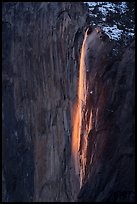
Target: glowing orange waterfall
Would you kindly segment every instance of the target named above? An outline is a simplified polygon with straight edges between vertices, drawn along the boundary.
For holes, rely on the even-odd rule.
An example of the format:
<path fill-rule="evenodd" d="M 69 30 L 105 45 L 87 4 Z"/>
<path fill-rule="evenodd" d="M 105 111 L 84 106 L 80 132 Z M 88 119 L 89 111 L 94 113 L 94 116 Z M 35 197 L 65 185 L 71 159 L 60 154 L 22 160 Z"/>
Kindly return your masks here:
<path fill-rule="evenodd" d="M 81 51 L 80 65 L 79 72 L 78 91 L 78 100 L 74 111 L 73 112 L 73 121 L 72 140 L 72 152 L 74 165 L 75 169 L 75 173 L 78 175 L 80 175 L 80 183 L 82 183 L 82 175 L 84 174 L 83 170 L 85 163 L 85 153 L 87 144 L 86 143 L 86 136 L 88 135 L 90 126 L 91 126 L 91 119 L 92 115 L 90 115 L 90 118 L 83 131 L 82 130 L 82 122 L 85 112 L 86 99 L 87 95 L 86 80 L 86 74 L 85 57 L 86 43 L 87 33 L 86 31 L 85 35 Z M 84 149 L 82 149 L 82 155 L 79 154 L 80 144 L 80 140 L 81 134 L 84 134 Z"/>

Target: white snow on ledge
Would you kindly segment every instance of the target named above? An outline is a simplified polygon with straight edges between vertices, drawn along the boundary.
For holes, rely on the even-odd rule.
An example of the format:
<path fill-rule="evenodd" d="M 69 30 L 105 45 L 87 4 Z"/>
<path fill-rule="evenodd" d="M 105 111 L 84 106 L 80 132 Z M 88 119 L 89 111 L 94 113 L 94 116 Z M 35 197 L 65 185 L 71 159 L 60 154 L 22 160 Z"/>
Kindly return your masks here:
<path fill-rule="evenodd" d="M 117 4 L 113 2 L 83 2 L 86 3 L 89 5 L 90 16 L 93 17 L 97 18 L 99 14 L 91 12 L 94 10 L 95 6 L 98 6 L 98 10 L 102 13 L 102 22 L 103 24 L 101 26 L 102 30 L 108 35 L 110 39 L 116 40 L 120 40 L 122 33 L 126 32 L 123 30 L 118 29 L 117 25 L 109 26 L 104 24 L 106 20 L 106 18 L 110 11 L 111 12 L 118 14 L 117 13 L 121 14 L 126 12 L 128 8 L 127 7 L 127 3 L 125 2 L 119 2 L 119 4 Z M 134 36 L 134 31 L 129 29 L 128 30 L 126 35 L 130 36 Z M 95 23 L 94 24 L 95 26 Z"/>
<path fill-rule="evenodd" d="M 114 40 L 119 40 L 123 32 L 124 31 L 119 29 L 118 30 L 117 25 L 115 25 L 111 27 L 109 26 L 103 26 L 102 29 L 109 37 L 110 38 Z"/>
<path fill-rule="evenodd" d="M 127 6 L 126 2 L 122 2 L 120 3 L 122 4 L 118 5 L 112 2 L 85 2 L 83 3 L 88 3 L 88 4 L 90 8 L 88 9 L 92 11 L 97 4 L 99 7 L 99 11 L 100 11 L 104 14 L 102 15 L 107 15 L 109 11 L 112 11 L 114 13 L 118 12 L 116 10 L 118 9 L 120 13 L 125 13 L 127 8 Z"/>

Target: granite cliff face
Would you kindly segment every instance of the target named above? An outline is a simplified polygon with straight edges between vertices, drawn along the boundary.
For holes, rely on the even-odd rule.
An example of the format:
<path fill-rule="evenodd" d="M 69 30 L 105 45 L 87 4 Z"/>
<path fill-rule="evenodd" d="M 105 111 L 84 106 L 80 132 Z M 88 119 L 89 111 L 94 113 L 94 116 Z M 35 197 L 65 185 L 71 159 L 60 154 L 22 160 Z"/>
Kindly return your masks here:
<path fill-rule="evenodd" d="M 3 180 L 5 188 L 4 200 L 9 201 L 62 201 L 73 200 L 76 192 L 73 188 L 73 178 L 71 182 L 72 169 L 71 158 L 71 106 L 76 97 L 77 91 L 77 87 L 79 60 L 79 55 L 83 38 L 82 34 L 86 23 L 87 8 L 81 3 L 57 2 L 37 3 L 3 3 L 3 84 Z"/>
<path fill-rule="evenodd" d="M 89 115 L 92 113 L 92 124 L 87 138 L 86 161 L 85 166 L 80 166 L 84 171 L 80 175 L 82 178 L 82 187 L 80 191 L 80 177 L 75 175 L 74 164 L 72 161 L 72 148 L 71 144 L 72 138 L 73 120 L 72 116 L 73 106 L 77 100 L 78 80 L 78 76 L 80 61 L 80 53 L 84 36 L 84 30 L 88 23 L 87 19 L 88 11 L 87 6 L 82 3 L 70 2 L 63 2 L 21 3 L 3 3 L 2 12 L 2 57 L 3 61 L 2 80 L 2 124 L 3 128 L 2 143 L 3 148 L 2 161 L 2 167 L 3 201 L 23 202 L 38 201 L 76 201 L 78 195 L 78 201 L 100 201 L 113 200 L 118 197 L 119 192 L 128 192 L 128 198 L 125 199 L 133 201 L 134 183 L 134 90 L 134 41 L 129 47 L 122 51 L 122 55 L 116 55 L 115 50 L 115 44 L 108 39 L 108 37 L 95 29 L 90 33 L 87 39 L 87 51 L 85 56 L 85 60 L 88 72 L 86 74 L 88 86 L 85 110 Z M 82 143 L 83 139 L 81 135 L 81 141 L 80 152 L 82 155 Z M 83 120 L 83 125 L 88 121 Z"/>
<path fill-rule="evenodd" d="M 83 143 L 83 138 L 87 137 L 86 159 L 86 163 L 84 167 L 83 184 L 78 197 L 78 201 L 82 201 L 87 202 L 87 201 L 104 202 L 104 201 L 115 202 L 120 201 L 133 202 L 135 198 L 135 188 L 134 184 L 135 174 L 135 169 L 134 162 L 135 164 L 134 129 L 134 94 L 135 86 L 134 88 L 135 64 L 135 42 L 133 41 L 130 46 L 124 49 L 121 55 L 119 54 L 115 55 L 115 44 L 109 40 L 99 28 L 96 28 L 87 36 L 85 50 L 86 55 L 85 56 L 86 66 L 88 70 L 87 79 L 89 93 L 87 92 L 86 106 L 84 112 L 83 126 L 86 126 L 87 120 L 85 120 L 86 116 L 92 112 L 92 121 L 89 134 L 85 135 L 81 134 L 81 143 Z M 81 153 L 83 150 L 83 146 L 81 145 Z"/>

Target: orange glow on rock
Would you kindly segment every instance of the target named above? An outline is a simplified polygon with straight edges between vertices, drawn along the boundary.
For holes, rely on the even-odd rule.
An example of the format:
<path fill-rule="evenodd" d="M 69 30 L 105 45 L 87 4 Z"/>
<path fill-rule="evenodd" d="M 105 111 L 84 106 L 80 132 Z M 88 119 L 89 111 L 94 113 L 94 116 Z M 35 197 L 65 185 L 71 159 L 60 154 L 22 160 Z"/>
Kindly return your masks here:
<path fill-rule="evenodd" d="M 87 35 L 86 33 L 85 36 L 82 47 L 81 52 L 80 64 L 79 73 L 78 91 L 78 100 L 76 105 L 73 111 L 73 122 L 72 139 L 72 150 L 73 160 L 75 168 L 76 175 L 77 174 L 79 174 L 79 153 L 78 155 L 80 144 L 80 140 L 81 128 L 82 122 L 83 110 L 86 100 L 86 76 L 85 59 L 84 61 L 85 53 L 85 42 Z"/>
<path fill-rule="evenodd" d="M 81 188 L 83 181 L 83 179 L 85 175 L 85 168 L 87 160 L 86 156 L 87 150 L 88 135 L 91 129 L 92 123 L 92 112 L 91 110 L 87 110 L 87 98 L 91 92 L 87 93 L 88 88 L 88 84 L 86 80 L 86 74 L 85 57 L 87 53 L 88 43 L 86 40 L 88 37 L 87 33 L 87 29 L 83 42 L 81 52 L 80 63 L 79 72 L 78 91 L 78 99 L 76 104 L 73 104 L 72 118 L 72 155 L 73 163 L 75 171 L 75 174 L 79 176 L 80 186 Z"/>

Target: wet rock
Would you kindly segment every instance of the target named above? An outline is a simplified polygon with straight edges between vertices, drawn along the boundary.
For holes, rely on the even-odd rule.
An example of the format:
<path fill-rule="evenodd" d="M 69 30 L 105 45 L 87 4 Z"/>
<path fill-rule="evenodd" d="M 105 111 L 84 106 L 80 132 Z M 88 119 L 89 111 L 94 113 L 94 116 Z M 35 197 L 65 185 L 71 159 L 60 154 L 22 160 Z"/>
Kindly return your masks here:
<path fill-rule="evenodd" d="M 85 59 L 89 77 L 88 78 L 89 90 L 94 90 L 91 96 L 90 92 L 87 96 L 86 112 L 92 112 L 92 123 L 91 130 L 88 137 L 87 156 L 86 169 L 86 173 L 83 177 L 83 185 L 78 196 L 78 202 L 102 202 L 106 201 L 113 202 L 111 201 L 119 202 L 133 202 L 135 198 L 135 188 L 134 184 L 135 174 L 135 165 L 134 128 L 134 88 L 135 54 L 135 42 L 133 41 L 130 46 L 122 50 L 122 55 L 117 55 L 117 58 L 113 57 L 113 51 L 114 43 L 107 39 L 101 43 L 100 35 L 101 31 L 99 28 L 95 28 L 91 34 L 87 38 L 87 45 L 85 49 L 86 56 Z"/>
<path fill-rule="evenodd" d="M 2 88 L 3 92 L 2 103 L 2 121 L 3 129 L 2 144 L 3 148 L 2 161 L 2 168 L 3 202 L 19 202 L 76 201 L 78 196 L 78 201 L 134 201 L 134 89 L 134 42 L 125 50 L 122 48 L 119 52 L 119 47 L 104 34 L 101 29 L 92 27 L 88 32 L 87 47 L 87 53 L 85 59 L 87 71 L 86 73 L 89 86 L 85 110 L 89 116 L 92 111 L 92 127 L 88 135 L 87 154 L 87 160 L 83 177 L 83 187 L 79 190 L 79 178 L 75 175 L 72 162 L 71 148 L 72 132 L 72 118 L 71 113 L 73 105 L 77 100 L 78 78 L 80 55 L 82 43 L 84 35 L 84 28 L 87 28 L 92 19 L 88 14 L 88 7 L 86 4 L 73 2 L 16 2 L 14 3 L 3 3 L 2 12 L 2 38 L 3 42 L 2 51 L 3 64 L 2 77 Z"/>
<path fill-rule="evenodd" d="M 3 3 L 2 13 L 3 29 L 3 101 L 3 190 L 3 200 L 9 202 L 54 201 L 70 201 L 76 198 L 76 191 L 80 190 L 75 187 L 72 175 L 71 152 L 71 106 L 76 97 L 77 89 L 78 64 L 83 37 L 83 29 L 86 25 L 86 17 L 89 9 L 83 3 L 69 2 L 40 2 L 35 3 L 31 2 L 18 2 L 14 3 Z"/>

